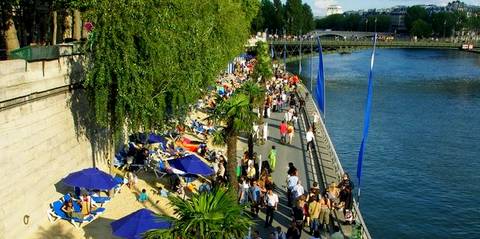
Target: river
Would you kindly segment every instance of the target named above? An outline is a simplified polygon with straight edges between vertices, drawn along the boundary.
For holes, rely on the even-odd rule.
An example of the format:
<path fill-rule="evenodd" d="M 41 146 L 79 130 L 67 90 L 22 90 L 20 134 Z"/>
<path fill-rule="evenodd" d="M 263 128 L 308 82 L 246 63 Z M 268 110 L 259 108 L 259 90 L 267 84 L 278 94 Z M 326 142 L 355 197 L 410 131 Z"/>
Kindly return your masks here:
<path fill-rule="evenodd" d="M 480 238 L 480 116 L 480 54 L 467 53 L 455 50 L 405 49 L 377 49 L 374 71 L 374 94 L 370 130 L 364 159 L 360 208 L 373 238 Z M 344 168 L 355 178 L 356 164 L 361 136 L 371 50 L 366 49 L 343 55 L 337 54 L 324 55 L 326 83 L 326 125 Z M 302 77 L 308 87 L 310 76 L 310 58 L 302 60 Z M 298 72 L 298 61 L 287 64 L 288 71 Z M 316 76 L 318 57 L 314 57 L 312 75 Z"/>

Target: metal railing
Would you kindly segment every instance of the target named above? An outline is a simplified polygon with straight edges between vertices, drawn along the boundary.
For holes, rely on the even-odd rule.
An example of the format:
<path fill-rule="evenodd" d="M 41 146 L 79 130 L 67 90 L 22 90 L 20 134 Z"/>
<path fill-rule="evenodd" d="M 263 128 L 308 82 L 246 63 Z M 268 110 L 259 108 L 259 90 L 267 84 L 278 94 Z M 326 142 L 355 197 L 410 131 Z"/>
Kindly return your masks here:
<path fill-rule="evenodd" d="M 334 160 L 333 166 L 335 167 L 336 177 L 337 175 L 337 181 L 340 181 L 344 172 L 344 170 L 339 159 L 334 146 L 322 119 L 321 118 L 320 122 L 327 141 L 328 141 L 328 145 L 330 156 L 332 156 Z M 354 197 L 353 202 L 353 213 L 355 217 L 355 220 L 360 226 L 361 239 L 370 239 L 372 238 L 369 232 L 365 222 L 358 206 L 357 202 Z M 316 111 L 316 113 L 320 115 L 317 105 L 313 99 L 313 95 L 311 94 L 310 95 L 312 98 L 312 102 Z M 303 84 L 300 84 L 304 91 L 311 93 L 308 90 Z M 315 138 L 316 151 L 319 152 L 317 143 Z M 308 122 L 308 113 L 304 112 L 306 116 Z M 325 178 L 323 180 L 324 184 L 326 184 Z M 317 158 L 317 162 L 321 159 Z M 323 185 L 326 187 L 329 185 Z M 317 155 L 318 157 L 318 152 Z"/>
<path fill-rule="evenodd" d="M 73 42 L 69 43 L 66 43 L 54 45 L 44 46 L 28 46 L 13 50 L 8 53 L 8 59 L 21 59 L 25 60 L 29 62 L 33 61 L 52 60 L 57 59 L 63 56 L 67 56 L 81 54 L 81 48 L 82 42 Z"/>

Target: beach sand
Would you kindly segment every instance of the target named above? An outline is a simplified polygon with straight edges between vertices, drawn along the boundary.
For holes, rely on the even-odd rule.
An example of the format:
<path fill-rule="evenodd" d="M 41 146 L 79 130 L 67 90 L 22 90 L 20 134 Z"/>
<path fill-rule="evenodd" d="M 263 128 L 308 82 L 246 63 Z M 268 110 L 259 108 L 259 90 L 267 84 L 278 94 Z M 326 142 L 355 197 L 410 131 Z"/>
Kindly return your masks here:
<path fill-rule="evenodd" d="M 110 223 L 142 208 L 147 208 L 157 213 L 165 215 L 173 215 L 173 210 L 168 203 L 168 199 L 160 196 L 156 193 L 159 186 L 164 186 L 168 179 L 157 180 L 153 172 L 143 172 L 137 173 L 138 181 L 134 188 L 130 189 L 126 185 L 122 186 L 121 193 L 117 193 L 113 199 L 104 205 L 106 211 L 90 223 L 80 228 L 76 228 L 69 222 L 60 219 L 53 223 L 47 221 L 39 227 L 40 228 L 27 239 L 46 239 L 89 238 L 117 238 L 112 235 Z M 144 205 L 136 200 L 141 189 L 146 189 L 149 199 Z"/>

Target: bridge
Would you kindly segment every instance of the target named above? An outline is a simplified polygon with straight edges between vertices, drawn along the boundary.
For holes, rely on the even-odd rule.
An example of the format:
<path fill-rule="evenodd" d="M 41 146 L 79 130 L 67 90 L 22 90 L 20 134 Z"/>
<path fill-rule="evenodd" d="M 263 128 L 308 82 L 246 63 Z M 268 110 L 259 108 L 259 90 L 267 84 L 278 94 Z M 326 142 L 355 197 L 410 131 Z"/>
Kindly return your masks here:
<path fill-rule="evenodd" d="M 320 36 L 329 36 L 340 37 L 344 39 L 352 39 L 369 38 L 374 36 L 376 32 L 371 32 L 351 31 L 341 31 L 321 30 L 315 30 L 308 33 L 307 36 L 315 36 L 313 37 Z M 390 35 L 389 33 L 377 32 L 378 35 Z"/>
<path fill-rule="evenodd" d="M 318 52 L 318 46 L 315 38 L 311 39 L 301 40 L 269 39 L 268 42 L 276 57 L 278 58 L 282 58 L 285 51 L 286 57 L 299 56 L 301 51 L 303 54 L 314 54 Z M 461 49 L 462 43 L 447 42 L 439 41 L 415 41 L 396 40 L 392 41 L 377 41 L 377 48 L 407 48 L 430 49 Z M 321 39 L 322 49 L 326 51 L 349 52 L 358 49 L 368 48 L 372 47 L 372 40 L 343 40 Z"/>

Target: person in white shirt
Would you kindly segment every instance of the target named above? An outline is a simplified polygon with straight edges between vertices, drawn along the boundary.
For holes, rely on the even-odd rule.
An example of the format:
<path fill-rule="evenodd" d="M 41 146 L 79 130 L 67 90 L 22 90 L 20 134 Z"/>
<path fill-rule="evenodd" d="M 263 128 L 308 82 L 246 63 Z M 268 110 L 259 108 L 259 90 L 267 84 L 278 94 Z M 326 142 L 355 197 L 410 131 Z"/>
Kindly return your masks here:
<path fill-rule="evenodd" d="M 306 139 L 307 143 L 306 148 L 307 146 L 307 152 L 311 149 L 309 148 L 313 148 L 313 143 L 314 135 L 312 127 L 310 127 L 306 134 Z"/>
<path fill-rule="evenodd" d="M 292 192 L 295 200 L 299 198 L 300 196 L 304 195 L 305 191 L 303 185 L 302 187 L 301 182 L 302 181 L 298 180 L 297 184 L 294 188 L 293 186 Z"/>
<path fill-rule="evenodd" d="M 274 211 L 277 210 L 279 201 L 278 195 L 275 193 L 273 193 L 272 188 L 268 188 L 267 193 L 265 196 L 266 213 L 265 226 L 266 227 L 272 226 Z"/>
<path fill-rule="evenodd" d="M 319 122 L 320 118 L 321 117 L 317 114 L 319 113 L 314 113 L 313 116 L 313 120 L 312 129 L 315 133 L 315 130 Z"/>
<path fill-rule="evenodd" d="M 293 195 L 292 196 L 293 189 L 297 184 L 299 180 L 299 179 L 295 172 L 294 174 L 290 175 L 287 176 L 287 192 L 288 206 L 290 206 L 292 205 L 292 201 Z"/>

